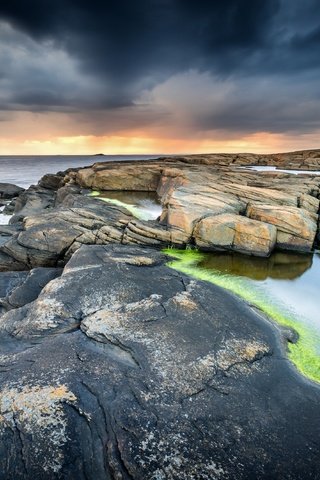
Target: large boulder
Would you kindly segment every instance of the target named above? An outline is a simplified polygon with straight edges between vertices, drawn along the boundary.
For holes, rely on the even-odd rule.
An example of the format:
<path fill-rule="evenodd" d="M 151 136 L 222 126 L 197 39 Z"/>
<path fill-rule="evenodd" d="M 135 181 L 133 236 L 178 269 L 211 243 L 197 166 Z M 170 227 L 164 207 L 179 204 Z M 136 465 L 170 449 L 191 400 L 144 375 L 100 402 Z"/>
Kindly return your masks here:
<path fill-rule="evenodd" d="M 204 218 L 198 222 L 194 230 L 194 238 L 197 246 L 203 249 L 212 250 L 211 249 L 236 251 L 247 254 L 259 256 L 269 256 L 275 245 L 277 233 L 276 228 L 272 225 L 258 221 L 252 220 L 242 216 L 231 214 L 223 214 L 225 215 L 209 216 Z"/>
<path fill-rule="evenodd" d="M 21 221 L 27 216 L 29 216 L 43 213 L 43 211 L 52 208 L 54 204 L 55 194 L 53 190 L 40 187 L 41 186 L 32 186 L 28 188 L 28 189 L 21 193 L 14 203 L 14 209 L 12 218 L 10 219 L 10 223 L 13 224 Z"/>
<path fill-rule="evenodd" d="M 276 244 L 278 248 L 290 250 L 305 251 L 307 252 L 312 250 L 314 244 L 317 231 L 317 217 L 309 213 L 305 210 L 301 208 L 264 205 L 255 205 L 253 204 L 248 206 L 247 215 L 249 218 L 268 223 L 277 227 L 277 239 Z"/>
<path fill-rule="evenodd" d="M 18 196 L 18 195 L 24 191 L 24 188 L 21 187 L 13 184 L 7 183 L 0 183 L 0 198 L 5 199 L 10 199 Z"/>
<path fill-rule="evenodd" d="M 220 215 L 226 213 L 238 213 L 245 209 L 245 204 L 235 197 L 224 193 L 208 192 L 201 190 L 200 193 L 197 186 L 194 185 L 188 188 L 184 187 L 180 187 L 175 190 L 164 205 L 163 212 L 161 216 L 161 221 L 167 223 L 167 225 L 181 231 L 181 236 L 184 236 L 185 242 L 190 241 L 194 227 L 201 218 L 207 215 Z"/>
<path fill-rule="evenodd" d="M 142 165 L 135 165 L 134 162 L 129 164 L 123 163 L 119 169 L 119 165 L 105 164 L 101 166 L 97 164 L 90 168 L 81 169 L 76 173 L 75 178 L 76 182 L 83 187 L 106 191 L 110 190 L 115 191 L 156 191 L 157 189 L 160 178 L 160 170 L 159 166 L 150 164 Z"/>
<path fill-rule="evenodd" d="M 49 480 L 54 478 L 98 480 L 115 479 L 150 480 L 155 479 L 186 480 L 193 479 L 266 479 L 314 480 L 319 478 L 319 456 L 320 390 L 318 385 L 305 381 L 285 358 L 284 337 L 278 328 L 265 321 L 245 303 L 213 285 L 195 281 L 165 266 L 166 257 L 152 249 L 120 246 L 84 246 L 76 252 L 60 277 L 47 284 L 34 302 L 6 313 L 0 319 L 0 349 L 2 374 L 0 380 L 0 469 L 2 478 Z"/>
<path fill-rule="evenodd" d="M 39 180 L 38 185 L 43 188 L 45 188 L 51 190 L 57 190 L 64 185 L 64 174 L 62 173 L 60 174 L 46 174 Z"/>

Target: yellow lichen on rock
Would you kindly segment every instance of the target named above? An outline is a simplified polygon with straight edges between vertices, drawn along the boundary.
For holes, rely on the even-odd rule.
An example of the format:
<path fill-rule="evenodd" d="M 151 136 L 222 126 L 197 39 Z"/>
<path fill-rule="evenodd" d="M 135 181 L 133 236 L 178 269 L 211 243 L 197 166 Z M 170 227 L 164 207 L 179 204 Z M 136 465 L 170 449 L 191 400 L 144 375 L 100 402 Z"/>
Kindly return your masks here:
<path fill-rule="evenodd" d="M 58 472 L 61 468 L 63 460 L 63 454 L 62 447 L 68 441 L 67 430 L 67 421 L 63 407 L 63 404 L 74 404 L 77 399 L 73 392 L 69 391 L 66 385 L 62 384 L 56 385 L 27 385 L 22 388 L 16 385 L 5 388 L 0 392 L 0 435 L 4 434 L 7 428 L 12 429 L 16 428 L 23 434 L 27 434 L 32 435 L 32 456 L 30 455 L 29 462 L 37 465 L 45 471 Z"/>
<path fill-rule="evenodd" d="M 192 295 L 188 292 L 179 292 L 173 297 L 172 298 L 173 301 L 180 306 L 188 310 L 194 310 L 198 307 L 197 303 L 193 300 Z"/>
<path fill-rule="evenodd" d="M 262 342 L 254 340 L 250 341 L 238 339 L 236 340 L 226 342 L 225 348 L 218 351 L 216 357 L 218 367 L 225 371 L 229 371 L 235 367 L 238 372 L 244 373 L 250 373 L 252 366 L 256 360 L 260 360 L 264 356 L 271 354 L 270 346 Z"/>

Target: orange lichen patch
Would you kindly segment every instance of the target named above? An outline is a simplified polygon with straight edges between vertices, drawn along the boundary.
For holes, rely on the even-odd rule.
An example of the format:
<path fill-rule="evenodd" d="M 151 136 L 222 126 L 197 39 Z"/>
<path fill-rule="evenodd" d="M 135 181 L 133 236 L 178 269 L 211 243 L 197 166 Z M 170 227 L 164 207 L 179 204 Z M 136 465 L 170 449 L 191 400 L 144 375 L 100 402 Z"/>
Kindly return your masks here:
<path fill-rule="evenodd" d="M 27 385 L 22 387 L 14 385 L 4 388 L 0 393 L 0 436 L 5 433 L 6 428 L 12 429 L 17 428 L 21 431 L 31 435 L 33 439 L 31 455 L 34 463 L 45 471 L 58 472 L 61 468 L 64 456 L 62 447 L 68 441 L 67 430 L 67 419 L 64 411 L 63 404 L 74 404 L 77 399 L 73 392 L 69 391 L 66 385 L 62 384 L 45 386 L 41 385 Z"/>
<path fill-rule="evenodd" d="M 196 303 L 192 298 L 191 294 L 188 292 L 180 292 L 182 293 L 178 293 L 173 297 L 173 301 L 180 306 L 184 308 L 189 310 L 193 310 L 197 308 L 197 304 Z"/>
<path fill-rule="evenodd" d="M 155 260 L 149 257 L 138 255 L 137 256 L 131 257 L 130 256 L 114 257 L 111 259 L 116 263 L 125 263 L 130 265 L 145 266 L 151 266 L 155 264 L 156 262 Z"/>
<path fill-rule="evenodd" d="M 254 362 L 271 353 L 270 348 L 268 345 L 262 342 L 242 340 L 235 340 L 226 342 L 225 347 L 216 353 L 217 363 L 218 367 L 224 370 L 228 370 L 234 366 L 241 370 L 242 372 L 249 371 L 248 369 Z"/>
<path fill-rule="evenodd" d="M 250 342 L 244 344 L 246 345 L 236 346 L 235 350 L 237 350 L 239 354 L 243 359 L 248 361 L 252 361 L 256 359 L 263 354 L 265 354 L 269 352 L 269 347 L 266 345 L 260 342 Z"/>
<path fill-rule="evenodd" d="M 52 387 L 51 391 L 49 393 L 50 398 L 54 400 L 63 400 L 74 401 L 76 400 L 76 396 L 71 392 L 69 392 L 66 386 L 67 385 L 60 385 L 56 387 Z"/>

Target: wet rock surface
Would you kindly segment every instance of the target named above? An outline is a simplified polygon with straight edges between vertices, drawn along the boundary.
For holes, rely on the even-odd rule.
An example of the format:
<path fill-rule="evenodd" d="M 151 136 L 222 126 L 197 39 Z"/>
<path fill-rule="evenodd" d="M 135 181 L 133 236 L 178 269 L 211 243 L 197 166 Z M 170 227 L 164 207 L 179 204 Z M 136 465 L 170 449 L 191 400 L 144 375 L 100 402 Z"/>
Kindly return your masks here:
<path fill-rule="evenodd" d="M 0 458 L 2 478 L 157 479 L 314 479 L 319 478 L 320 389 L 297 374 L 285 355 L 285 340 L 275 326 L 263 320 L 246 304 L 215 286 L 193 280 L 166 267 L 164 255 L 145 246 L 81 246 L 69 261 L 61 276 L 48 283 L 33 302 L 5 313 L 0 320 L 1 341 Z"/>

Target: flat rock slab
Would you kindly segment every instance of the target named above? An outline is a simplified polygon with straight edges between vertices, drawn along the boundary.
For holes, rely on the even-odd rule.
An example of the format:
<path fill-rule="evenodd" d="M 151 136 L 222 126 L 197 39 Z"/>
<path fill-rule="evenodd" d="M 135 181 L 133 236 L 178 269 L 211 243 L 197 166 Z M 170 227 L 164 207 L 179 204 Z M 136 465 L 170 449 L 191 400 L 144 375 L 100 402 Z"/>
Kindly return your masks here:
<path fill-rule="evenodd" d="M 0 347 L 2 375 L 0 381 L 0 472 L 3 479 L 182 479 L 311 479 L 319 479 L 320 387 L 300 377 L 285 355 L 285 341 L 279 329 L 259 316 L 245 303 L 211 284 L 196 281 L 166 267 L 164 255 L 151 249 L 128 246 L 82 246 L 72 257 L 61 276 L 47 284 L 34 302 L 4 314 L 0 320 Z"/>

